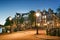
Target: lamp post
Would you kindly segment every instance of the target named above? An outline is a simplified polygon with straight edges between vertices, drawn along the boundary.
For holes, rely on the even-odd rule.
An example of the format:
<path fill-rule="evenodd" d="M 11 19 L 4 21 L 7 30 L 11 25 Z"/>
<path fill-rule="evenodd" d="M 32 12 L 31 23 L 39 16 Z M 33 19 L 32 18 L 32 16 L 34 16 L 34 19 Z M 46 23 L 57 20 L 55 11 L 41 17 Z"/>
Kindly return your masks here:
<path fill-rule="evenodd" d="M 36 20 L 37 22 L 36 18 L 37 18 L 41 15 L 38 13 L 34 14 L 36 15 L 35 21 L 36 33 L 37 35 L 38 33 L 38 27 L 36 25 Z"/>
<path fill-rule="evenodd" d="M 10 23 L 10 34 L 12 30 L 11 24 L 12 18 L 11 16 L 9 17 Z"/>

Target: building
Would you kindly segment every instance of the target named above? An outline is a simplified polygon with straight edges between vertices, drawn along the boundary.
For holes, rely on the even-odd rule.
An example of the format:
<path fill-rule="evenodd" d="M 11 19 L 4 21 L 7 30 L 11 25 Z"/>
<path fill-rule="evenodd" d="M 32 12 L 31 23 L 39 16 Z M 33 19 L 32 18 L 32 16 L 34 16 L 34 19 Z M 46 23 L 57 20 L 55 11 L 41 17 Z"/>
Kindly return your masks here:
<path fill-rule="evenodd" d="M 38 10 L 35 12 L 40 14 L 40 16 L 36 18 L 36 25 L 38 25 L 39 23 L 39 27 L 44 27 L 44 28 L 48 27 L 52 27 L 55 26 L 53 27 L 57 26 L 59 22 L 58 21 L 58 17 L 54 14 L 53 10 L 49 8 L 47 12 L 45 9 L 42 11 Z M 13 18 L 14 22 L 14 26 L 19 30 L 21 29 L 32 28 L 32 26 L 35 27 L 35 21 L 32 25 L 31 27 L 31 24 L 28 18 L 29 13 L 25 13 L 19 14 L 21 13 L 16 13 L 15 17 Z M 24 19 L 24 21 L 21 25 L 20 20 L 22 16 Z"/>
<path fill-rule="evenodd" d="M 6 31 L 4 26 L 2 25 L 0 25 L 0 33 L 5 33 Z"/>
<path fill-rule="evenodd" d="M 40 13 L 40 14 L 39 18 L 41 18 L 36 20 L 39 21 L 40 19 L 40 27 L 57 27 L 59 23 L 59 19 L 55 14 L 52 9 L 49 8 L 47 12 L 44 8 L 44 10 L 39 12 L 38 10 L 36 11 Z"/>

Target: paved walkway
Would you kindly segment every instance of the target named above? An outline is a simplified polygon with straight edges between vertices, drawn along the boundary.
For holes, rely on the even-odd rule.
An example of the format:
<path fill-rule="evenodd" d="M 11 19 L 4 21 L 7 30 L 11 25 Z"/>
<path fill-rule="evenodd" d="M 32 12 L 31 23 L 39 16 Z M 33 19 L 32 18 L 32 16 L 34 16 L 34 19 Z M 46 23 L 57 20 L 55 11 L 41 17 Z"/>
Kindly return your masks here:
<path fill-rule="evenodd" d="M 14 33 L 2 35 L 0 35 L 0 40 L 60 40 L 60 37 L 55 36 L 51 36 L 47 35 L 46 34 L 45 30 L 39 30 L 39 35 L 36 35 L 36 30 L 30 30 L 28 31 L 21 31 Z"/>

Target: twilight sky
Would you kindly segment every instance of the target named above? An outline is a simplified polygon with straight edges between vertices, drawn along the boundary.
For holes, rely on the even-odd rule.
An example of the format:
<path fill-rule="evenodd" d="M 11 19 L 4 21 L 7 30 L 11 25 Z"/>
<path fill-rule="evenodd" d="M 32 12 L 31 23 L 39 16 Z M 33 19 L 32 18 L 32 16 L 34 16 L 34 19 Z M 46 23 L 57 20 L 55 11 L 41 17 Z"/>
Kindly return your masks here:
<path fill-rule="evenodd" d="M 58 8 L 59 5 L 60 7 L 60 0 L 0 0 L 0 24 L 4 24 L 7 17 L 10 16 L 15 17 L 13 16 L 17 13 L 15 12 L 24 13 L 29 12 L 31 10 L 37 10 L 38 9 L 43 10 L 45 8 L 47 10 L 49 8 L 53 9 L 55 12 L 57 7 Z"/>

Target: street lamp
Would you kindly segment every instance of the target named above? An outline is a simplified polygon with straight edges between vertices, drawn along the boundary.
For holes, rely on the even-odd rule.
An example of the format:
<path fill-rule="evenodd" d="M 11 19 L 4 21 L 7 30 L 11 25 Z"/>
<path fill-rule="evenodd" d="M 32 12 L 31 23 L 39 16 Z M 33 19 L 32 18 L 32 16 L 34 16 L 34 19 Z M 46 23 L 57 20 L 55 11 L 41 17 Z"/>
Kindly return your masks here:
<path fill-rule="evenodd" d="M 12 17 L 11 16 L 9 17 L 10 23 L 10 33 L 12 29 L 11 25 Z"/>
<path fill-rule="evenodd" d="M 37 35 L 38 33 L 38 27 L 36 25 L 36 18 L 37 18 L 41 15 L 38 13 L 34 14 L 36 15 L 35 21 L 36 33 Z"/>
<path fill-rule="evenodd" d="M 38 13 L 36 13 L 36 17 L 39 17 L 41 15 Z"/>

